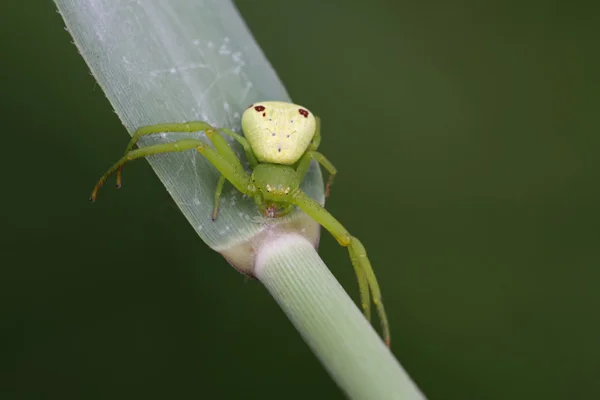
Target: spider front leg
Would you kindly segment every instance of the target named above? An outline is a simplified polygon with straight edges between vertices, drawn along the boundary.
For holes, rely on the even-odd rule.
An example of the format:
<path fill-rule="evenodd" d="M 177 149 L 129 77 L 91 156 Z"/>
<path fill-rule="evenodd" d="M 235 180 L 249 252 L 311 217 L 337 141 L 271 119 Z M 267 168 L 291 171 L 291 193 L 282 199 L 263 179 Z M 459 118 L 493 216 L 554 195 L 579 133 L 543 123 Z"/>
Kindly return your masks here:
<path fill-rule="evenodd" d="M 180 152 L 188 150 L 195 149 L 204 156 L 216 167 L 219 172 L 241 192 L 250 196 L 254 195 L 255 190 L 251 183 L 250 177 L 241 167 L 238 163 L 232 163 L 202 141 L 194 139 L 186 139 L 171 143 L 153 145 L 130 151 L 108 170 L 100 179 L 94 188 L 90 200 L 95 201 L 98 191 L 108 177 L 123 167 L 127 162 L 152 155 L 176 152 Z"/>
<path fill-rule="evenodd" d="M 350 234 L 333 216 L 318 203 L 308 196 L 302 190 L 298 190 L 293 196 L 290 202 L 298 206 L 307 214 L 329 231 L 336 239 L 340 245 L 348 248 L 351 260 L 357 276 L 362 305 L 365 315 L 369 320 L 370 314 L 370 302 L 369 291 L 373 298 L 373 302 L 376 307 L 380 321 L 382 330 L 383 338 L 387 346 L 390 347 L 390 337 L 388 321 L 383 304 L 379 286 L 365 249 L 361 242 Z"/>
<path fill-rule="evenodd" d="M 314 151 L 309 150 L 303 155 L 298 164 L 296 171 L 302 182 L 309 168 L 311 160 L 314 159 L 318 161 L 329 173 L 329 178 L 326 185 L 325 192 L 325 197 L 329 196 L 332 184 L 335 177 L 337 173 L 337 170 L 333 164 L 321 153 Z"/>
<path fill-rule="evenodd" d="M 187 133 L 205 131 L 206 135 L 213 144 L 220 155 L 228 161 L 243 170 L 241 163 L 231 148 L 221 135 L 217 133 L 209 124 L 199 121 L 191 121 L 193 122 L 159 124 L 147 126 L 137 129 L 126 148 L 125 155 L 131 152 L 135 145 L 139 142 L 140 137 L 150 135 L 169 132 L 183 132 Z M 213 213 L 212 217 L 213 221 L 217 218 L 221 194 L 225 183 L 225 179 L 222 175 L 219 179 L 215 192 Z M 122 175 L 124 164 L 117 169 L 117 187 L 120 188 L 122 184 Z M 247 142 L 245 148 L 247 153 Z"/>
<path fill-rule="evenodd" d="M 215 148 L 221 156 L 241 171 L 243 171 L 243 167 L 240 161 L 229 145 L 219 133 L 212 128 L 206 129 L 206 135 L 213 144 Z M 217 219 L 220 201 L 220 197 L 225 183 L 225 178 L 222 174 L 218 181 L 214 197 L 214 204 L 212 218 L 213 222 Z"/>
<path fill-rule="evenodd" d="M 126 155 L 131 151 L 142 136 L 144 136 L 162 133 L 177 132 L 187 132 L 187 133 L 204 131 L 212 127 L 205 122 L 195 121 L 193 122 L 157 124 L 146 126 L 137 129 L 127 146 L 124 154 Z M 122 167 L 117 170 L 117 187 L 120 188 L 122 183 Z"/>
<path fill-rule="evenodd" d="M 316 151 L 320 145 L 321 139 L 321 127 L 320 118 L 316 117 L 316 129 L 312 140 L 307 150 L 298 163 L 296 169 L 296 170 L 301 182 L 303 180 L 309 168 L 311 160 L 314 159 L 318 161 L 329 173 L 329 178 L 326 185 L 325 192 L 325 197 L 329 196 L 332 184 L 336 174 L 337 174 L 337 170 L 334 166 L 323 154 Z"/>
<path fill-rule="evenodd" d="M 242 136 L 226 128 L 220 128 L 220 131 L 236 140 L 243 148 L 246 154 L 248 160 L 252 169 L 254 169 L 258 164 L 256 157 L 248 141 Z"/>

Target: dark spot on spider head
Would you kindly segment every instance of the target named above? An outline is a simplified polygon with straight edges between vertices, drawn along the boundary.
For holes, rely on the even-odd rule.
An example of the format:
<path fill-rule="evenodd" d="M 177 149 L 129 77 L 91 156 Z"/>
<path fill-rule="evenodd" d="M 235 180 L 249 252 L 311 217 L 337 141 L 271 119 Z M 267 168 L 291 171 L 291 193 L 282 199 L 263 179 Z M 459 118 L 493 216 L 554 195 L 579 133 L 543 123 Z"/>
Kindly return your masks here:
<path fill-rule="evenodd" d="M 263 113 L 262 116 L 265 117 L 266 115 L 266 113 Z"/>
<path fill-rule="evenodd" d="M 308 117 L 309 112 L 307 110 L 303 109 L 300 109 L 298 110 L 300 114 L 306 118 Z"/>
<path fill-rule="evenodd" d="M 283 150 L 280 148 L 278 148 L 278 152 L 281 152 Z"/>
<path fill-rule="evenodd" d="M 254 108 L 257 112 L 261 112 L 265 110 L 265 107 L 261 105 L 257 105 L 259 106 L 255 106 Z"/>

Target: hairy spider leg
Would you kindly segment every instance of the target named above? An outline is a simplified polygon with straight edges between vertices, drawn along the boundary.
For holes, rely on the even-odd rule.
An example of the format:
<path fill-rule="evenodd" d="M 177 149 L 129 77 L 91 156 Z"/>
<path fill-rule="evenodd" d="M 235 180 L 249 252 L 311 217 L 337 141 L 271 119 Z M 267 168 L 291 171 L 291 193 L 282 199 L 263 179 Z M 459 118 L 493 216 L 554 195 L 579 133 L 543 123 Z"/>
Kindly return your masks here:
<path fill-rule="evenodd" d="M 185 151 L 195 149 L 208 159 L 217 169 L 238 191 L 249 196 L 254 196 L 256 191 L 251 182 L 250 176 L 237 164 L 229 161 L 201 140 L 193 139 L 184 139 L 179 141 L 171 143 L 153 145 L 130 151 L 108 170 L 100 179 L 93 190 L 90 200 L 95 201 L 99 189 L 108 178 L 112 174 L 124 166 L 127 162 L 152 155 Z"/>
<path fill-rule="evenodd" d="M 332 215 L 319 204 L 307 195 L 302 190 L 298 190 L 291 199 L 291 202 L 300 208 L 331 233 L 341 246 L 348 248 L 351 261 L 353 265 L 357 276 L 363 309 L 366 317 L 370 317 L 370 299 L 368 294 L 369 288 L 379 317 L 384 341 L 389 348 L 390 344 L 390 337 L 388 321 L 382 301 L 380 289 L 370 262 L 365 249 L 361 242 L 350 234 Z"/>

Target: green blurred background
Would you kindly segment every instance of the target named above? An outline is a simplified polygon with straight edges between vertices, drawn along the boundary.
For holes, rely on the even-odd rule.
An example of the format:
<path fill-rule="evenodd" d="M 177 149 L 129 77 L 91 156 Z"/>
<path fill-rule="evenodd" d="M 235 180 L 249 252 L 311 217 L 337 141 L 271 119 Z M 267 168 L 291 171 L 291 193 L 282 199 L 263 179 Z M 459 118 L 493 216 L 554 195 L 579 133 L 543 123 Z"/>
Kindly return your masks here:
<path fill-rule="evenodd" d="M 238 7 L 296 102 L 307 105 L 324 120 L 322 150 L 340 170 L 327 208 L 366 244 L 382 287 L 392 327 L 394 352 L 430 399 L 600 399 L 600 315 L 600 221 L 599 102 L 599 6 L 554 1 L 429 3 L 379 0 L 239 1 Z M 101 201 L 91 206 L 86 199 L 96 179 L 125 147 L 128 136 L 75 49 L 51 0 L 3 1 L 0 40 L 2 92 L 2 159 L 0 305 L 1 368 L 0 399 L 258 398 L 265 399 L 344 398 L 264 288 L 242 277 L 196 237 L 146 162 L 135 163 L 128 171 L 126 190 L 105 190 Z M 321 256 L 355 299 L 358 292 L 348 256 L 329 235 L 323 234 Z"/>

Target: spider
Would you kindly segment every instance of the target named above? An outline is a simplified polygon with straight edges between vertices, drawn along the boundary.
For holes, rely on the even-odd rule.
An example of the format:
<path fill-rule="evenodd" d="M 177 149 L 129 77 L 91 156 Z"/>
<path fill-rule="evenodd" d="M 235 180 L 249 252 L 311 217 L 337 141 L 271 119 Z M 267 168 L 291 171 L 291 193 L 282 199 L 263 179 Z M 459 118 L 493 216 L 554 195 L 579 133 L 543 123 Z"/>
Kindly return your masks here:
<path fill-rule="evenodd" d="M 204 122 L 169 123 L 146 126 L 137 130 L 125 150 L 125 155 L 102 176 L 94 188 L 90 200 L 95 201 L 98 191 L 109 176 L 117 172 L 117 187 L 121 187 L 122 169 L 127 162 L 152 155 L 190 150 L 196 150 L 212 163 L 221 174 L 216 187 L 212 220 L 218 217 L 219 201 L 225 181 L 229 181 L 238 191 L 252 198 L 267 218 L 277 218 L 287 214 L 297 206 L 330 232 L 340 245 L 347 248 L 357 277 L 362 306 L 365 317 L 370 320 L 371 295 L 381 323 L 383 339 L 389 348 L 390 338 L 388 323 L 378 283 L 364 247 L 360 241 L 346 230 L 343 225 L 318 203 L 302 191 L 299 187 L 307 172 L 312 159 L 316 160 L 330 173 L 324 196 L 328 196 L 337 170 L 329 160 L 317 150 L 321 140 L 320 120 L 305 107 L 287 102 L 265 101 L 252 104 L 242 115 L 242 129 L 245 137 L 225 128 L 216 129 Z M 195 132 L 204 131 L 214 148 L 199 139 L 184 139 L 174 142 L 133 149 L 141 136 L 170 132 Z M 244 169 L 241 162 L 221 134 L 231 136 L 243 147 L 252 171 L 249 175 Z"/>

